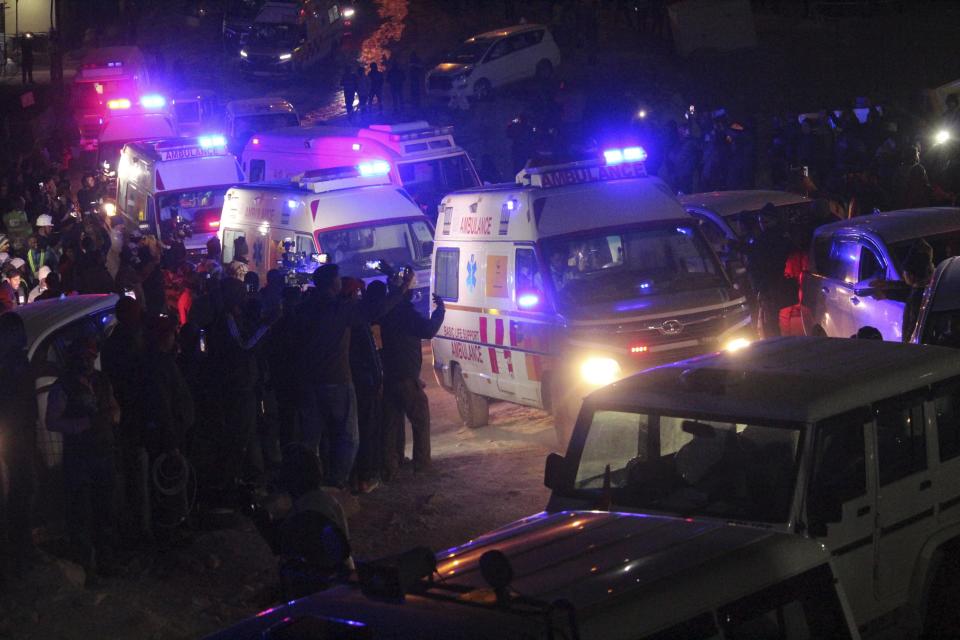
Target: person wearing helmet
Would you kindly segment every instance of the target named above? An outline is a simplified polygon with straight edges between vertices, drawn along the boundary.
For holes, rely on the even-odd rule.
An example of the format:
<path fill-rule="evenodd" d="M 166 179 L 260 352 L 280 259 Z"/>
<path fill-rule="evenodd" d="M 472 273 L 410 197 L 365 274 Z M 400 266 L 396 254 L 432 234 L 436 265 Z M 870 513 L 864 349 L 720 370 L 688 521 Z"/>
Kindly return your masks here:
<path fill-rule="evenodd" d="M 30 283 L 36 286 L 40 280 L 39 272 L 42 267 L 48 267 L 49 270 L 56 270 L 59 262 L 55 252 L 48 246 L 48 241 L 45 237 L 37 235 L 31 235 L 28 240 L 28 250 L 26 256 L 26 265 L 29 270 L 28 276 Z"/>

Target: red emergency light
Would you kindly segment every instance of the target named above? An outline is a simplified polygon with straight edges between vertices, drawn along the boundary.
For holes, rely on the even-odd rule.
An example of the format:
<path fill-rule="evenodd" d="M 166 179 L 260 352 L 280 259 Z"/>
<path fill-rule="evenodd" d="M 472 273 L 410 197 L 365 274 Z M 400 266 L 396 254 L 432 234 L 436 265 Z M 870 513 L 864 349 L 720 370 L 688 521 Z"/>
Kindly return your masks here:
<path fill-rule="evenodd" d="M 110 110 L 116 110 L 129 109 L 131 106 L 131 100 L 124 98 L 119 99 L 113 99 L 108 101 L 107 105 Z"/>
<path fill-rule="evenodd" d="M 632 355 L 636 355 L 649 352 L 649 348 L 644 345 L 632 345 L 630 348 L 630 352 Z"/>

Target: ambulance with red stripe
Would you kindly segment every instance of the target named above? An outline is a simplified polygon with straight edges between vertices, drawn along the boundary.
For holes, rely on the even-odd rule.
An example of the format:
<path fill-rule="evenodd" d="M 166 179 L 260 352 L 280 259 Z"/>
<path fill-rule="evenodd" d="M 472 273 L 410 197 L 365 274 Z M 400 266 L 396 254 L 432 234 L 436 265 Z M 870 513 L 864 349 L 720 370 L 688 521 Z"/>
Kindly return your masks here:
<path fill-rule="evenodd" d="M 226 148 L 227 141 L 223 135 L 213 134 L 189 138 L 174 138 L 128 143 L 123 147 L 117 170 L 118 184 L 117 211 L 142 231 L 168 240 L 178 229 L 185 232 L 184 246 L 192 258 L 206 253 L 206 242 L 218 233 L 225 193 L 232 185 L 243 183 L 244 177 L 237 160 Z"/>
<path fill-rule="evenodd" d="M 259 273 L 262 283 L 271 268 L 310 274 L 322 261 L 338 263 L 342 275 L 361 278 L 367 281 L 385 278 L 374 263 L 382 259 L 397 269 L 409 264 L 415 271 L 419 288 L 414 288 L 414 302 L 422 312 L 427 312 L 430 259 L 433 246 L 433 227 L 406 192 L 390 182 L 390 165 L 381 159 L 349 166 L 320 169 L 302 174 L 285 183 L 246 184 L 229 189 L 226 194 L 219 231 L 225 265 L 232 261 L 236 238 L 244 237 L 249 250 L 248 268 Z M 284 244 L 288 241 L 292 244 L 289 251 Z"/>
<path fill-rule="evenodd" d="M 554 412 L 560 441 L 565 445 L 583 394 L 638 370 L 719 349 L 743 347 L 751 338 L 750 314 L 743 293 L 734 286 L 701 232 L 697 219 L 688 214 L 662 181 L 646 175 L 642 147 L 606 150 L 602 158 L 566 165 L 524 169 L 515 182 L 453 193 L 443 199 L 437 226 L 431 285 L 434 292 L 447 302 L 445 321 L 433 343 L 434 370 L 441 385 L 455 393 L 460 416 L 469 427 L 487 424 L 489 400 L 505 400 Z"/>

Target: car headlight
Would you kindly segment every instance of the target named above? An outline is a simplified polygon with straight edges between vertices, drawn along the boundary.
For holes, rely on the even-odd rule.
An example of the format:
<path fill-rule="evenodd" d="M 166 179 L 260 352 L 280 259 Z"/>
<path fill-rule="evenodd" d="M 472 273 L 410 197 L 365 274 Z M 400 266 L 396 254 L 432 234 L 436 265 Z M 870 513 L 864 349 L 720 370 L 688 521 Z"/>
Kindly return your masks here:
<path fill-rule="evenodd" d="M 247 50 L 241 49 L 239 53 L 242 58 L 247 58 L 248 56 Z"/>
<path fill-rule="evenodd" d="M 607 357 L 590 357 L 581 364 L 580 371 L 581 379 L 588 384 L 596 386 L 604 386 L 610 384 L 618 379 L 621 373 L 621 368 L 619 364 L 615 359 Z"/>
<path fill-rule="evenodd" d="M 730 352 L 735 352 L 747 347 L 752 343 L 749 339 L 742 337 L 738 337 L 728 340 L 723 346 L 723 350 Z"/>
<path fill-rule="evenodd" d="M 290 60 L 292 57 L 292 53 L 284 53 L 279 55 L 279 60 L 282 62 Z"/>

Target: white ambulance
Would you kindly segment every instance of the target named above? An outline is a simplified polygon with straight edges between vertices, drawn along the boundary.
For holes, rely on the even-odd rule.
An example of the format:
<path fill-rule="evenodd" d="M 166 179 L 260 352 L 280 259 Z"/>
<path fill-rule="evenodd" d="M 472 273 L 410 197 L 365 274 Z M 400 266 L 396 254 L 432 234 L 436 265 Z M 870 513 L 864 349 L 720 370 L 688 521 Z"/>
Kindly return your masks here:
<path fill-rule="evenodd" d="M 81 137 L 80 148 L 90 151 L 96 149 L 99 134 L 109 113 L 108 102 L 117 99 L 126 99 L 143 94 L 149 85 L 149 75 L 143 55 L 139 48 L 130 46 L 119 46 L 92 49 L 82 59 L 70 89 L 70 103 Z"/>
<path fill-rule="evenodd" d="M 697 354 L 744 345 L 751 337 L 750 315 L 743 293 L 735 288 L 701 232 L 698 221 L 684 209 L 661 180 L 646 175 L 641 147 L 606 151 L 602 160 L 523 170 L 515 183 L 453 193 L 441 202 L 431 283 L 433 291 L 448 303 L 445 321 L 433 343 L 434 369 L 440 384 L 455 393 L 460 414 L 467 426 L 481 426 L 488 421 L 488 400 L 499 399 L 554 411 L 560 441 L 565 442 L 583 394 L 631 372 Z"/>
<path fill-rule="evenodd" d="M 117 170 L 122 150 L 125 145 L 132 142 L 177 137 L 179 131 L 174 114 L 167 103 L 166 98 L 159 94 L 147 94 L 138 99 L 116 98 L 108 101 L 108 115 L 100 132 L 97 144 L 97 165 L 110 194 L 116 185 Z"/>
<path fill-rule="evenodd" d="M 117 211 L 138 226 L 142 232 L 166 238 L 180 228 L 188 233 L 185 244 L 189 254 L 198 255 L 205 253 L 207 241 L 218 233 L 225 192 L 234 184 L 243 183 L 244 176 L 235 157 L 227 151 L 225 138 L 221 135 L 208 135 L 195 138 L 170 138 L 157 141 L 137 142 L 124 145 L 118 167 L 118 190 Z"/>
<path fill-rule="evenodd" d="M 252 136 L 276 129 L 288 127 L 299 127 L 300 121 L 298 114 L 291 103 L 281 97 L 266 97 L 230 101 L 226 104 L 224 125 L 229 147 L 232 152 L 239 153 Z"/>
<path fill-rule="evenodd" d="M 274 269 L 311 273 L 323 260 L 340 265 L 342 274 L 367 280 L 384 279 L 373 263 L 381 259 L 398 268 L 409 265 L 415 269 L 420 288 L 414 291 L 415 300 L 422 309 L 427 309 L 430 260 L 433 246 L 433 227 L 404 190 L 390 184 L 388 163 L 378 160 L 353 166 L 313 171 L 285 184 L 260 184 L 237 186 L 227 191 L 219 231 L 225 264 L 233 261 L 235 239 L 243 236 L 249 249 L 249 267 L 265 280 L 267 271 Z M 294 242 L 294 251 L 287 251 L 284 242 Z"/>
<path fill-rule="evenodd" d="M 290 128 L 258 133 L 248 141 L 242 155 L 243 165 L 251 182 L 285 180 L 307 170 L 353 165 L 361 158 L 378 158 L 390 162 L 392 182 L 404 187 L 432 220 L 436 215 L 436 207 L 443 195 L 457 190 L 479 186 L 480 180 L 468 154 L 454 142 L 452 127 L 433 127 L 423 120 L 391 125 L 374 125 L 364 128 L 318 126 L 309 128 Z"/>

